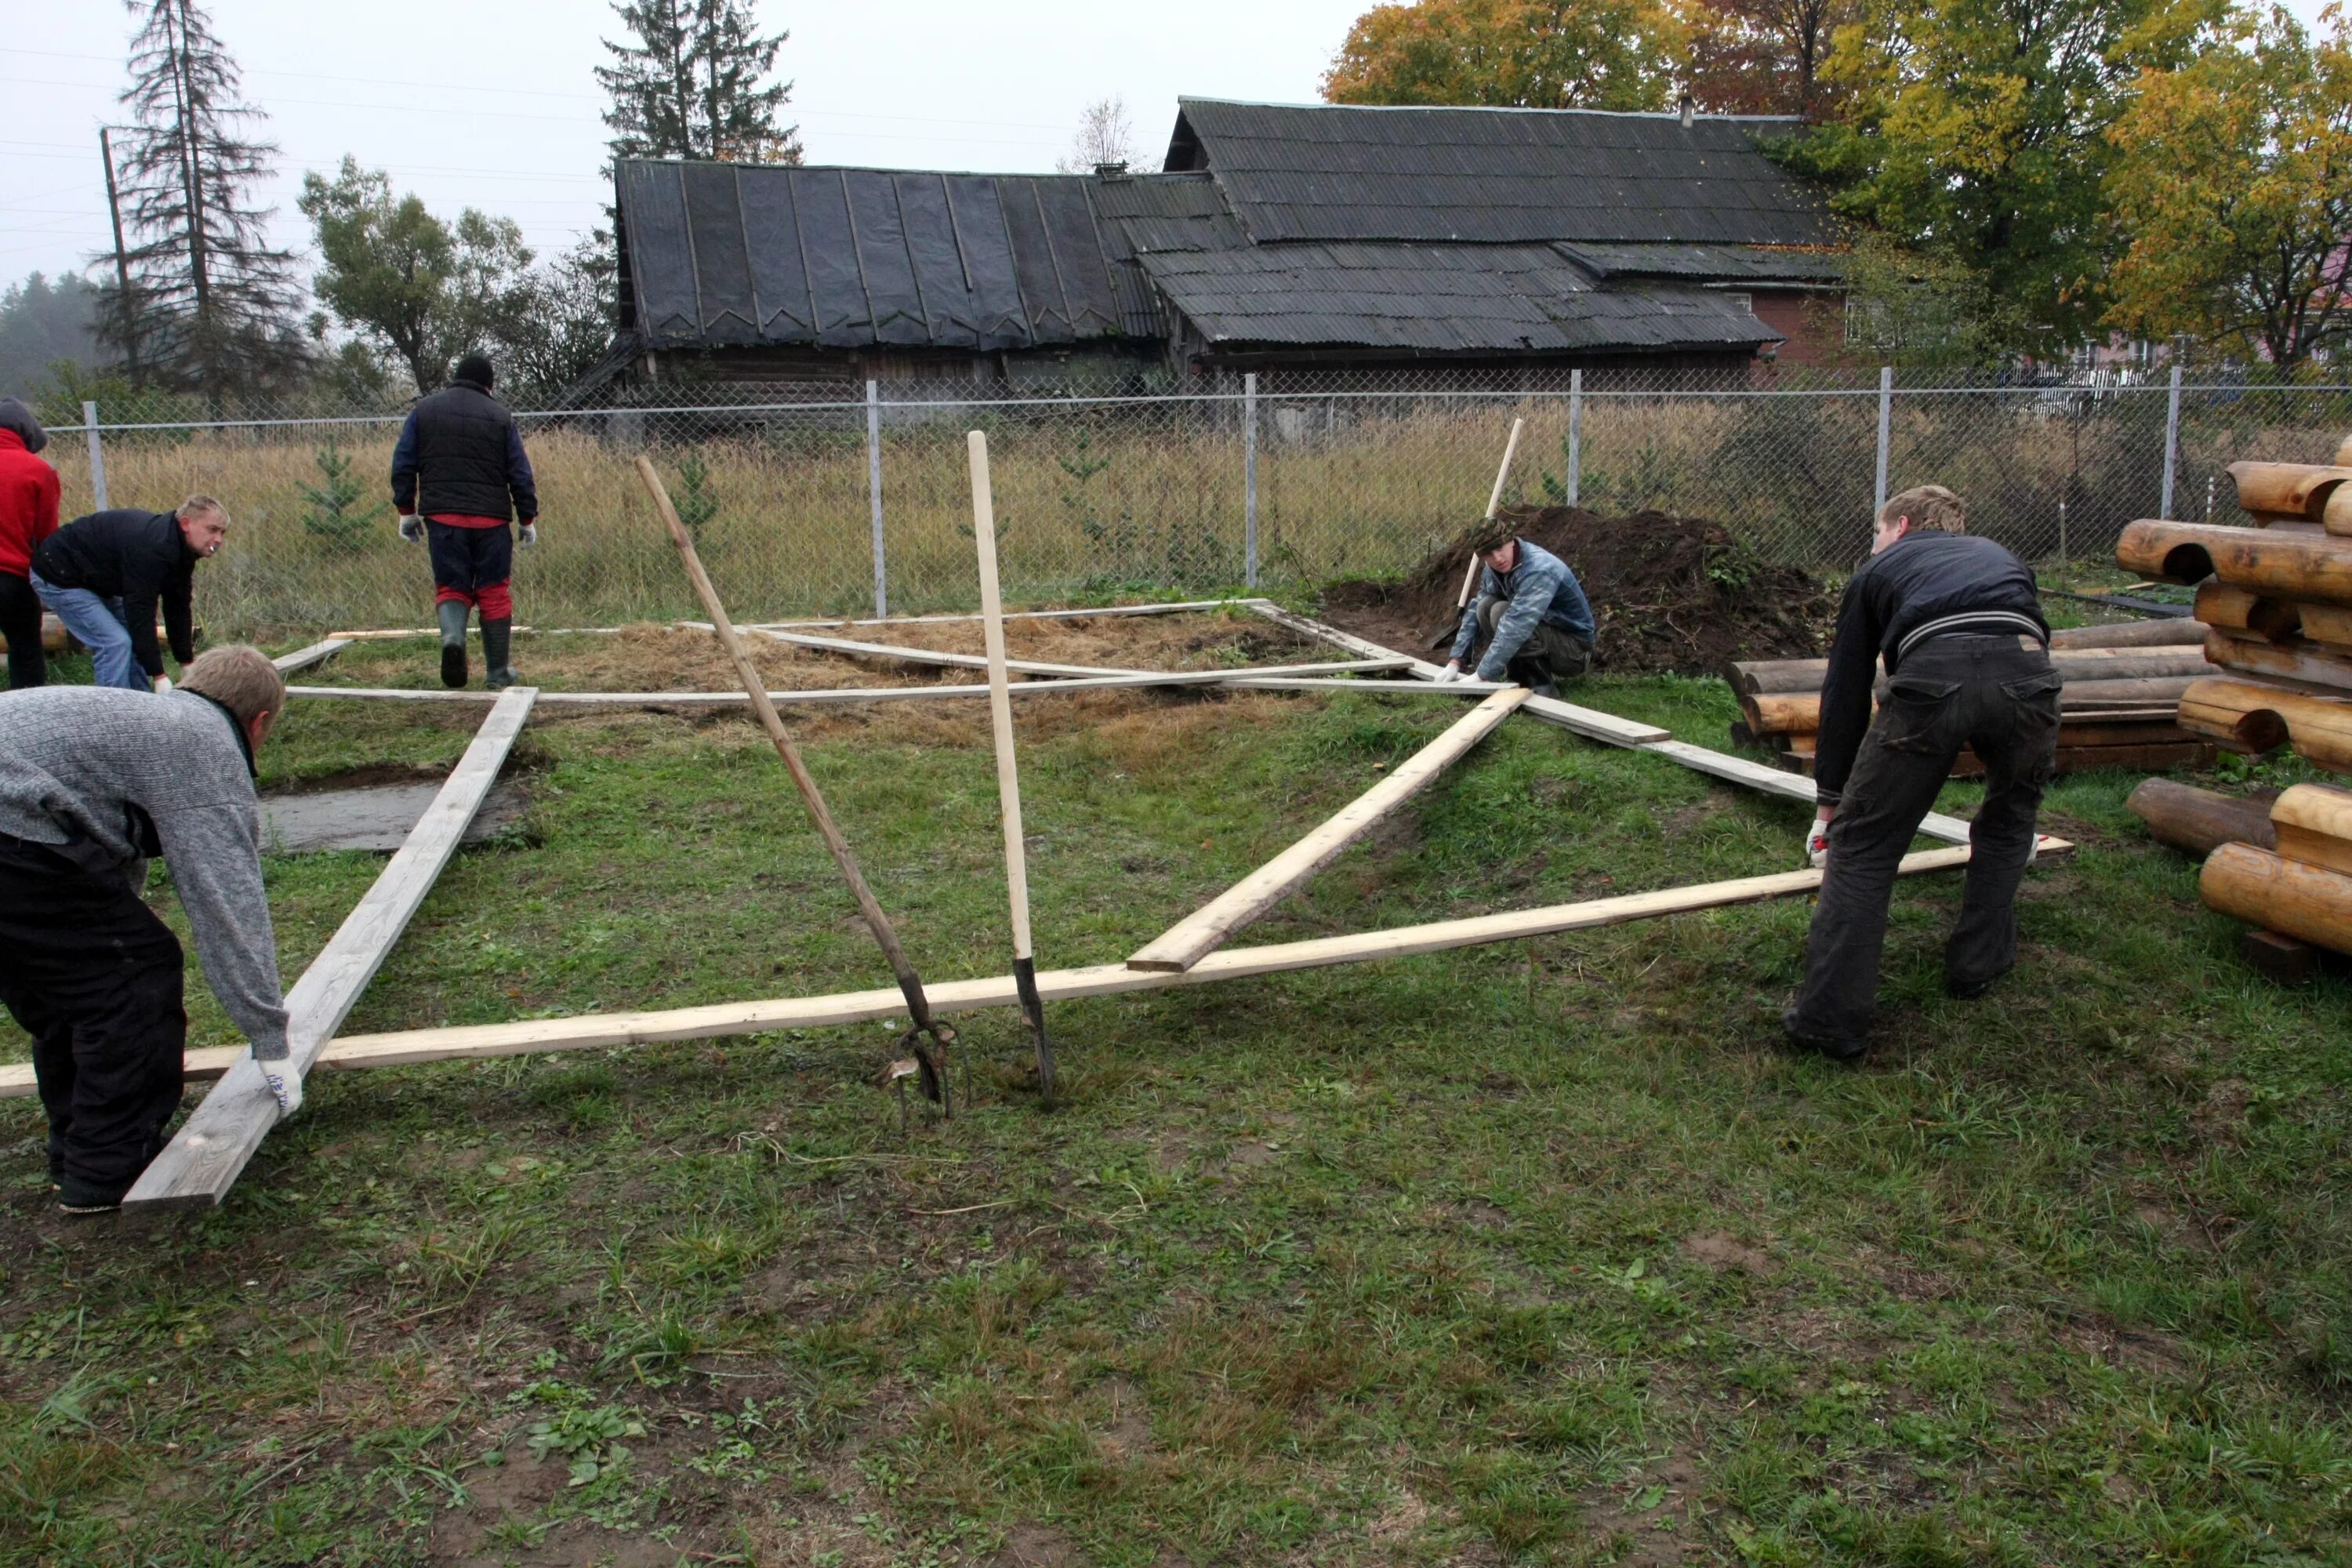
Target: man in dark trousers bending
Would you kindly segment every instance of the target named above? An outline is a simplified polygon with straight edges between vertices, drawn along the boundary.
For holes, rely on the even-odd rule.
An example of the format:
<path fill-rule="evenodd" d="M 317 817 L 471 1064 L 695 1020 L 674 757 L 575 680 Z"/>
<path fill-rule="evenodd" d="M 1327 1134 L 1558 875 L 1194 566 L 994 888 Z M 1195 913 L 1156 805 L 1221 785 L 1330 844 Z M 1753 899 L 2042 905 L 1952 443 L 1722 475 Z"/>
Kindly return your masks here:
<path fill-rule="evenodd" d="M 1950 489 L 1927 485 L 1892 496 L 1876 513 L 1871 557 L 1850 581 L 1842 602 L 1822 698 L 1816 763 L 1819 809 L 1806 843 L 1810 860 L 1827 868 L 1807 941 L 1805 974 L 1796 1005 L 1782 1016 L 1792 1041 L 1844 1060 L 1865 1050 L 1895 868 L 1965 745 L 1986 767 L 1986 797 L 1973 822 L 1961 914 L 1946 950 L 1946 987 L 1963 1000 L 1980 994 L 2016 963 L 2015 893 L 2035 850 L 2038 805 L 2053 769 L 2062 679 L 2046 653 L 2050 635 L 2029 569 L 2002 545 L 1965 535 L 1965 506 Z M 1882 656 L 1890 680 L 1883 704 L 1872 717 L 1874 665 Z"/>
<path fill-rule="evenodd" d="M 163 855 L 193 931 L 205 977 L 232 1021 L 246 1034 L 283 1115 L 299 1107 L 302 1083 L 289 1063 L 270 913 L 263 890 L 253 757 L 286 701 L 283 679 L 258 650 L 235 646 L 212 649 L 186 666 L 179 687 L 163 697 L 90 686 L 48 686 L 0 698 L 0 1002 L 32 1037 L 35 1072 L 48 1122 L 49 1173 L 68 1213 L 113 1209 L 163 1143 L 163 1131 L 181 1100 L 185 1036 L 181 943 L 141 898 L 149 857 Z"/>
<path fill-rule="evenodd" d="M 172 654 L 184 667 L 194 658 L 193 573 L 196 563 L 218 552 L 230 523 L 223 506 L 209 496 L 191 496 L 173 513 L 119 508 L 83 516 L 49 535 L 31 552 L 29 579 L 33 589 L 74 636 L 91 650 L 97 685 L 134 690 L 170 689 L 155 624 L 160 607 Z"/>
<path fill-rule="evenodd" d="M 1528 686 L 1540 696 L 1557 696 L 1556 681 L 1582 674 L 1589 666 L 1596 630 L 1591 607 L 1573 572 L 1557 555 L 1516 536 L 1506 524 L 1473 541 L 1483 565 L 1475 612 L 1464 616 L 1441 679 L 1462 679 L 1465 662 L 1476 652 L 1475 678 L 1486 681 L 1509 681 Z"/>
<path fill-rule="evenodd" d="M 467 682 L 466 634 L 469 611 L 479 610 L 487 686 L 497 689 L 519 679 L 509 662 L 512 604 L 509 584 L 516 519 L 522 545 L 535 543 L 538 507 L 533 477 L 514 417 L 490 393 L 495 376 L 488 356 L 476 352 L 460 359 L 449 386 L 419 401 L 406 418 L 394 450 L 391 478 L 401 536 L 412 542 L 429 537 L 445 686 L 460 688 Z"/>

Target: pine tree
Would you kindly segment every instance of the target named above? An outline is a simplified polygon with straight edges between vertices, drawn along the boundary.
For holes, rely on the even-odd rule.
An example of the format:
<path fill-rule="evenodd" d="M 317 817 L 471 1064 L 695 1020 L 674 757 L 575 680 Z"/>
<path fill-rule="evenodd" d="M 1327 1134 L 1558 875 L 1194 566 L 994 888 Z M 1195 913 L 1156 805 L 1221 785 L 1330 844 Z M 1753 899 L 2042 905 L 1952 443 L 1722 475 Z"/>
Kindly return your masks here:
<path fill-rule="evenodd" d="M 615 63 L 595 72 L 613 100 L 604 119 L 616 133 L 609 144 L 615 158 L 684 158 L 773 163 L 799 163 L 803 158 L 795 126 L 778 126 L 778 112 L 789 100 L 790 81 L 761 86 L 790 33 L 761 36 L 749 0 L 617 0 L 613 7 L 633 36 L 629 43 L 604 42 Z"/>
<path fill-rule="evenodd" d="M 133 118 L 121 145 L 124 227 L 136 238 L 129 248 L 130 299 L 110 285 L 101 320 L 114 347 L 138 346 L 142 367 L 168 384 L 205 391 L 216 408 L 230 391 L 281 379 L 303 360 L 290 254 L 266 243 L 270 209 L 253 205 L 249 191 L 268 175 L 278 147 L 245 135 L 247 126 L 267 117 L 241 100 L 239 71 L 194 0 L 124 0 L 138 23 L 126 61 L 133 83 L 120 98 Z"/>

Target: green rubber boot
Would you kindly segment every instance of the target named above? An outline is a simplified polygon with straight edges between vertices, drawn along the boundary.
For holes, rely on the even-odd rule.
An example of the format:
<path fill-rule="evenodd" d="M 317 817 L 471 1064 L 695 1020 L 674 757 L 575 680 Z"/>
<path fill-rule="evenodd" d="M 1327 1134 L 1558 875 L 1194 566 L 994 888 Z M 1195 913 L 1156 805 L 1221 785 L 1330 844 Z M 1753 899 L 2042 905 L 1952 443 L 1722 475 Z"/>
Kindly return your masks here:
<path fill-rule="evenodd" d="M 485 650 L 486 688 L 499 689 L 519 683 L 520 677 L 509 664 L 511 616 L 497 618 L 483 617 L 481 628 Z"/>
<path fill-rule="evenodd" d="M 436 606 L 441 639 L 441 677 L 446 687 L 456 689 L 464 687 L 467 679 L 466 639 L 470 606 L 460 600 L 441 601 Z"/>

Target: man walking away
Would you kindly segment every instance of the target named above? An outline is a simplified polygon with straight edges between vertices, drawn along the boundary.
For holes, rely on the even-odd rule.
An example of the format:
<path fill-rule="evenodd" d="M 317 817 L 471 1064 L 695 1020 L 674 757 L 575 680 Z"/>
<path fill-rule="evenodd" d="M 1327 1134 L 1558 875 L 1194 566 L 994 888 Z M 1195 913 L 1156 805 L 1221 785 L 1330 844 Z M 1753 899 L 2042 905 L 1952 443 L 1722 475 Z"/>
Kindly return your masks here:
<path fill-rule="evenodd" d="M 171 689 L 154 626 L 160 605 L 173 657 L 184 667 L 193 658 L 192 584 L 194 565 L 218 552 L 230 522 L 224 507 L 208 495 L 190 496 L 174 513 L 121 509 L 89 514 L 57 531 L 34 552 L 29 580 L 38 595 L 93 655 L 98 686 L 133 690 Z"/>
<path fill-rule="evenodd" d="M 429 536 L 445 685 L 455 689 L 467 683 L 466 631 L 469 610 L 479 609 L 488 688 L 501 689 L 520 679 L 509 662 L 512 604 L 509 584 L 514 538 L 509 525 L 519 517 L 520 543 L 535 543 L 538 508 L 533 476 L 514 418 L 490 394 L 494 372 L 488 356 L 474 352 L 459 361 L 450 385 L 419 401 L 404 423 L 393 457 L 392 482 L 401 536 L 412 542 Z"/>
<path fill-rule="evenodd" d="M 186 667 L 179 689 L 160 700 L 101 687 L 54 686 L 0 700 L 0 1001 L 33 1039 L 34 1065 L 47 1121 L 50 1175 L 68 1213 L 114 1208 L 163 1143 L 163 1132 L 181 1100 L 185 1035 L 181 944 L 140 897 L 148 858 L 162 853 L 193 931 L 205 978 L 231 1019 L 247 1036 L 284 1115 L 299 1107 L 302 1083 L 289 1063 L 270 915 L 262 883 L 253 757 L 285 703 L 285 684 L 267 657 L 246 646 L 214 648 Z"/>
<path fill-rule="evenodd" d="M 1442 679 L 1460 679 L 1475 648 L 1479 650 L 1475 677 L 1486 682 L 1507 680 L 1531 688 L 1538 696 L 1557 696 L 1557 680 L 1580 675 L 1589 668 L 1594 639 L 1594 619 L 1588 601 L 1573 572 L 1558 556 L 1513 534 L 1506 526 L 1473 541 L 1483 565 L 1475 613 L 1464 617 Z"/>
<path fill-rule="evenodd" d="M 1986 797 L 1973 822 L 1960 918 L 1946 949 L 1946 987 L 1963 1000 L 1981 994 L 2016 963 L 2015 894 L 2035 848 L 2038 805 L 2053 770 L 2062 679 L 2046 654 L 2050 633 L 2028 568 L 1998 542 L 1965 535 L 1965 506 L 1951 490 L 1932 484 L 1894 495 L 1876 513 L 1871 557 L 1849 582 L 1842 602 L 1822 698 L 1815 773 L 1820 805 L 1807 844 L 1809 859 L 1827 868 L 1807 942 L 1805 974 L 1796 1005 L 1782 1016 L 1792 1040 L 1843 1060 L 1864 1053 L 1879 980 L 1881 952 L 1896 868 L 1965 745 L 1986 767 Z M 1871 714 L 1874 662 L 1882 656 L 1891 685 L 1874 718 Z"/>
<path fill-rule="evenodd" d="M 0 398 L 0 635 L 7 643 L 9 689 L 15 690 L 41 686 L 46 679 L 46 658 L 41 639 L 42 605 L 29 580 L 31 552 L 58 528 L 59 482 L 54 468 L 36 455 L 47 445 L 47 434 L 30 409 L 16 398 Z"/>

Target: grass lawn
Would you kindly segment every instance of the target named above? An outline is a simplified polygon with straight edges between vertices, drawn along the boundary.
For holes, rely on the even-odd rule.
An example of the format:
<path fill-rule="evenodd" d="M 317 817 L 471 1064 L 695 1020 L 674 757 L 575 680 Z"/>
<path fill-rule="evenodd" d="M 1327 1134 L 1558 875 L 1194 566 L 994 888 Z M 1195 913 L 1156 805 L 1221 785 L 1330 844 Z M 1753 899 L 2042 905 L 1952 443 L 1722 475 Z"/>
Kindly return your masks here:
<path fill-rule="evenodd" d="M 0 1561 L 12 1563 L 1021 1564 L 2352 1563 L 2352 1224 L 2345 1213 L 2352 990 L 2342 971 L 2284 992 L 2240 967 L 2236 927 L 2199 906 L 2192 862 L 2151 845 L 2121 805 L 2133 776 L 2093 773 L 2056 785 L 2044 824 L 2082 847 L 2027 879 L 2021 971 L 1978 1004 L 1943 998 L 1938 960 L 1959 879 L 1914 879 L 1899 890 L 1875 1055 L 1858 1070 L 1783 1054 L 1776 1039 L 1808 912 L 1801 900 L 1440 955 L 1053 1007 L 1066 1104 L 1041 1114 L 1023 1079 L 1027 1037 L 1009 1013 L 966 1017 L 977 1103 L 905 1135 L 875 1076 L 892 1037 L 879 1026 L 320 1077 L 217 1213 L 138 1227 L 55 1215 L 32 1101 L 0 1107 Z M 889 978 L 763 740 L 745 717 L 548 711 L 528 730 L 512 767 L 532 799 L 520 831 L 458 856 L 349 1022 L 352 1032 L 886 986 Z M 1039 962 L 1051 968 L 1120 958 L 1330 814 L 1460 711 L 1418 699 L 1099 693 L 1020 707 Z M 1790 868 L 1804 811 L 1519 719 L 1242 941 L 1274 942 Z M 983 707 L 908 704 L 786 715 L 920 969 L 939 980 L 1002 970 L 1009 950 Z M 300 702 L 263 759 L 266 787 L 446 769 L 481 710 Z M 375 855 L 272 857 L 268 889 L 290 977 L 379 871 Z M 1732 708 L 1719 682 L 1594 679 L 1570 695 L 1719 745 Z M 517 662 L 548 686 L 616 684 L 614 649 L 524 638 Z M 354 648 L 318 680 L 428 683 L 427 644 Z M 1169 625 L 1196 661 L 1273 655 L 1262 622 Z M 192 1043 L 235 1038 L 191 963 Z M 778 652 L 780 677 L 842 684 L 840 661 Z"/>

